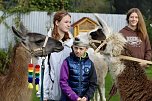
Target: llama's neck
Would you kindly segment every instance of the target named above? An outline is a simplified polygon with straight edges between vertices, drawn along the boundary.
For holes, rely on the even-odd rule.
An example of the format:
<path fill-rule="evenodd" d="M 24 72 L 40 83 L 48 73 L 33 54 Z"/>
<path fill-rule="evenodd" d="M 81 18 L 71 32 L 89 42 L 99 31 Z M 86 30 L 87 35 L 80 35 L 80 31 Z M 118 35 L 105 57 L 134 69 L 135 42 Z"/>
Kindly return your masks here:
<path fill-rule="evenodd" d="M 108 64 L 110 72 L 114 80 L 116 80 L 117 76 L 121 74 L 125 67 L 125 66 L 120 60 L 118 57 L 112 57 L 110 56 L 106 58 L 106 60 Z"/>
<path fill-rule="evenodd" d="M 28 82 L 28 78 L 27 74 L 28 70 L 28 63 L 30 63 L 30 53 L 28 53 L 26 49 L 20 45 L 19 46 L 15 46 L 14 49 L 13 54 L 10 65 L 9 69 L 9 73 L 0 81 L 2 82 L 0 86 L 0 90 L 1 90 L 0 94 L 1 96 L 0 101 L 2 100 L 5 101 L 26 101 L 24 100 L 28 101 L 30 100 L 26 100 L 31 98 L 29 97 L 31 96 L 27 95 L 27 92 L 29 91 L 27 86 Z"/>
<path fill-rule="evenodd" d="M 11 65 L 10 71 L 10 75 L 13 74 L 11 75 L 16 76 L 19 75 L 17 76 L 22 77 L 27 76 L 27 73 L 28 65 L 30 62 L 31 57 L 29 52 L 23 47 L 21 46 L 23 45 L 21 45 L 17 46 L 14 50 L 14 55 L 12 56 Z"/>

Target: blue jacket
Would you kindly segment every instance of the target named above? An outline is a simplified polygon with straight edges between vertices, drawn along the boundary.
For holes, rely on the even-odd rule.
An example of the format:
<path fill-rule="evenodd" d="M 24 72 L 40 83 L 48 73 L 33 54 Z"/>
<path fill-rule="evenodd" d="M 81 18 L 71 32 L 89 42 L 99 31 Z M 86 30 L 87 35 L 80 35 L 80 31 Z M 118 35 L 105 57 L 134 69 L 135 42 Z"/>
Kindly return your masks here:
<path fill-rule="evenodd" d="M 81 58 L 81 59 L 77 57 L 72 53 L 71 52 L 70 56 L 65 59 L 63 63 L 61 68 L 60 83 L 61 88 L 63 92 L 62 101 L 76 101 L 78 97 L 84 97 L 84 96 L 88 98 L 88 100 L 92 97 L 96 89 L 97 85 L 97 79 L 96 72 L 94 68 L 94 66 L 92 62 L 89 58 L 88 55 L 84 58 Z"/>

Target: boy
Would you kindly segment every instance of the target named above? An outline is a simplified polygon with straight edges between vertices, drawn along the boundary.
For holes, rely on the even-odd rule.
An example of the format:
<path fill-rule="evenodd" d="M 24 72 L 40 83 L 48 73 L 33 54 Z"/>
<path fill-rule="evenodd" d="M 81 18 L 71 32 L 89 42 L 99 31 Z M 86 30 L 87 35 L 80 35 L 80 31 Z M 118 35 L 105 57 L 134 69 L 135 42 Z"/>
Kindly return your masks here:
<path fill-rule="evenodd" d="M 61 65 L 60 79 L 60 83 L 61 89 L 63 93 L 61 100 L 62 101 L 88 101 L 92 98 L 97 87 L 97 77 L 93 62 L 89 59 L 87 52 L 86 52 L 88 48 L 88 44 L 86 44 L 81 40 L 77 38 L 75 38 L 72 48 L 73 50 L 70 54 L 70 56 L 66 58 L 63 62 L 62 67 Z"/>

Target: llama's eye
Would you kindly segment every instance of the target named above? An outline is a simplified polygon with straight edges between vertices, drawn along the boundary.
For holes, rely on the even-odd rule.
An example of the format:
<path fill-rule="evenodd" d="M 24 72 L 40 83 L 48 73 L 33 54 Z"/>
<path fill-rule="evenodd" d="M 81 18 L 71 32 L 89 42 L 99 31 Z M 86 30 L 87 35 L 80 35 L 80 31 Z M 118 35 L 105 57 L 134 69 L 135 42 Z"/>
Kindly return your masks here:
<path fill-rule="evenodd" d="M 79 41 L 81 40 L 77 37 L 76 36 L 75 41 Z"/>
<path fill-rule="evenodd" d="M 45 41 L 43 40 L 38 40 L 34 42 L 36 43 L 35 44 L 39 45 L 43 43 Z"/>
<path fill-rule="evenodd" d="M 91 32 L 90 35 L 93 36 L 97 33 L 94 32 Z"/>
<path fill-rule="evenodd" d="M 35 43 L 41 43 L 45 41 L 43 40 L 39 40 L 35 41 Z"/>

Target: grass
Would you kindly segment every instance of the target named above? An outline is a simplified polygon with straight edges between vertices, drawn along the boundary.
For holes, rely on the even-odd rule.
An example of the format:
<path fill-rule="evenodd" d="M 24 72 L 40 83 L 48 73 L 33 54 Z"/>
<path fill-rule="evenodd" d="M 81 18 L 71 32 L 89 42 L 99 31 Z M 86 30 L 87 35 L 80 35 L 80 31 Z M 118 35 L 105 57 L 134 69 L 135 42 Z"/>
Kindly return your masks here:
<path fill-rule="evenodd" d="M 36 95 L 36 91 L 34 86 L 33 91 L 32 97 L 33 95 L 32 101 L 40 101 L 40 97 L 39 99 Z"/>
<path fill-rule="evenodd" d="M 105 91 L 106 95 L 106 98 L 110 97 L 109 96 L 109 92 L 111 88 L 112 84 L 112 82 L 113 82 L 109 73 L 108 74 L 106 77 L 106 84 L 105 82 L 106 88 L 106 93 Z M 148 77 L 152 79 L 152 66 L 150 66 L 150 67 L 146 69 L 146 73 Z M 118 93 L 109 100 L 111 101 L 120 101 L 119 94 Z M 40 101 L 40 99 L 36 97 L 36 91 L 34 91 L 33 96 L 33 97 L 32 101 Z"/>
<path fill-rule="evenodd" d="M 113 82 L 111 78 L 111 76 L 108 72 L 108 75 L 106 77 L 106 81 L 105 85 L 106 91 L 105 92 L 107 100 L 109 97 L 109 93 L 111 89 Z M 119 97 L 118 92 L 115 96 L 111 97 L 111 100 L 109 101 L 119 101 Z"/>

